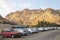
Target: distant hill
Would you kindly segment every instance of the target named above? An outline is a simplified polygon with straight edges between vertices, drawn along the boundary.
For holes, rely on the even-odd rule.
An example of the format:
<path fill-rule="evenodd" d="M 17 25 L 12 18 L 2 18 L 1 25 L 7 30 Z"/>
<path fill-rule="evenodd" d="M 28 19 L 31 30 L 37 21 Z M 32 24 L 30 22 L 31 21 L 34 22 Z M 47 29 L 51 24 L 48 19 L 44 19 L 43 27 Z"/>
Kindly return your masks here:
<path fill-rule="evenodd" d="M 60 10 L 56 10 L 56 11 L 60 13 Z"/>
<path fill-rule="evenodd" d="M 51 8 L 48 8 L 44 10 L 40 9 L 36 9 L 28 10 L 30 9 L 25 9 L 21 11 L 19 11 L 13 12 L 7 15 L 6 18 L 7 19 L 10 21 L 11 21 L 18 24 L 28 25 L 31 26 L 39 24 L 38 23 L 38 21 L 43 21 L 43 20 L 47 22 L 59 24 L 60 26 L 60 10 L 55 10 Z"/>
<path fill-rule="evenodd" d="M 9 20 L 4 18 L 0 15 L 0 24 L 16 24 L 14 22 L 10 21 Z"/>
<path fill-rule="evenodd" d="M 4 18 L 0 15 L 0 23 L 7 22 L 8 22 L 8 20 Z"/>

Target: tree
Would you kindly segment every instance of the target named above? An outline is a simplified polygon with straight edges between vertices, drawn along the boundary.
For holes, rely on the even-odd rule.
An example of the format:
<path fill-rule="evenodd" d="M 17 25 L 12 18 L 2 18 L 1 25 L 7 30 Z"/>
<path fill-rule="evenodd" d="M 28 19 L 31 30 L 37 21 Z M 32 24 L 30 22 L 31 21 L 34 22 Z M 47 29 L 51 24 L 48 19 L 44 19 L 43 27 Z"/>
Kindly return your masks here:
<path fill-rule="evenodd" d="M 33 27 L 59 27 L 60 25 L 53 23 L 45 22 L 44 20 L 42 21 L 38 21 L 38 24 Z"/>

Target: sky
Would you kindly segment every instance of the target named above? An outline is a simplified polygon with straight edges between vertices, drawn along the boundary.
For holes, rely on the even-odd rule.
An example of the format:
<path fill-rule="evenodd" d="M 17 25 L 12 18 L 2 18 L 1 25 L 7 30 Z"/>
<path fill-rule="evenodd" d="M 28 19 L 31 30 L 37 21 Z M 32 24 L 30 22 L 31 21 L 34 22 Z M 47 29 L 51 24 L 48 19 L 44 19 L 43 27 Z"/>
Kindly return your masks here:
<path fill-rule="evenodd" d="M 43 9 L 50 8 L 56 9 L 60 9 L 60 0 L 0 0 L 0 15 L 2 15 L 4 17 L 11 12 L 17 11 L 18 10 L 22 10 L 26 8 L 31 9 L 41 9 L 39 8 Z"/>

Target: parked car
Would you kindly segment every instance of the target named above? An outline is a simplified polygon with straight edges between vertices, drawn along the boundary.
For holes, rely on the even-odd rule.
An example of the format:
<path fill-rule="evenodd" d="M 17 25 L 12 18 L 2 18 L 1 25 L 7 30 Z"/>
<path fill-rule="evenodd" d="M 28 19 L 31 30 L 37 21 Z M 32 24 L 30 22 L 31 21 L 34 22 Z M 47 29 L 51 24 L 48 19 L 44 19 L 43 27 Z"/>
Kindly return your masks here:
<path fill-rule="evenodd" d="M 30 33 L 34 33 L 34 30 L 31 28 L 27 28 L 27 29 Z"/>
<path fill-rule="evenodd" d="M 2 30 L 0 33 L 0 37 L 4 37 L 2 38 L 9 37 L 16 38 L 17 37 L 21 37 L 21 33 L 19 32 L 7 30 Z"/>
<path fill-rule="evenodd" d="M 59 30 L 60 30 L 60 27 L 55 28 Z"/>
<path fill-rule="evenodd" d="M 39 27 L 38 29 L 39 31 L 43 31 L 44 29 Z"/>
<path fill-rule="evenodd" d="M 53 29 L 55 28 L 51 27 L 50 26 L 51 30 L 55 30 Z"/>
<path fill-rule="evenodd" d="M 55 31 L 57 28 L 57 27 L 53 27 Z"/>
<path fill-rule="evenodd" d="M 27 28 L 30 33 L 38 33 L 38 29 L 36 28 Z"/>
<path fill-rule="evenodd" d="M 12 27 L 12 29 L 18 32 L 20 32 L 23 36 L 31 34 L 30 33 L 27 29 L 27 27 L 20 27 L 16 26 L 18 27 Z"/>
<path fill-rule="evenodd" d="M 31 28 L 36 32 L 34 33 L 38 33 L 39 32 L 37 28 Z"/>
<path fill-rule="evenodd" d="M 47 31 L 50 30 L 46 27 L 42 29 L 45 31 Z"/>

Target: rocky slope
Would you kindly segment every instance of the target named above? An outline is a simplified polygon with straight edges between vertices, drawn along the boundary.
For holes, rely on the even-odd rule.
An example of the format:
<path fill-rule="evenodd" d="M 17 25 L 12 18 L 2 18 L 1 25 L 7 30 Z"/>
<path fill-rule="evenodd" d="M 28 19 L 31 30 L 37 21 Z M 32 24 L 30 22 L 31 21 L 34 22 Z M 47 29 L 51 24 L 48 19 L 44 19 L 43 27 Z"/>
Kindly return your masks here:
<path fill-rule="evenodd" d="M 10 20 L 3 18 L 0 14 L 0 24 L 14 24 L 16 24 L 11 21 L 8 21 Z M 2 25 L 0 25 L 0 26 L 1 26 Z"/>
<path fill-rule="evenodd" d="M 38 21 L 43 21 L 43 20 L 47 22 L 53 23 L 60 24 L 60 11 L 59 10 L 55 10 L 50 8 L 48 8 L 44 10 L 40 9 L 36 9 L 28 10 L 30 9 L 25 9 L 21 11 L 19 11 L 13 12 L 7 15 L 6 18 L 7 19 L 10 21 L 13 21 L 14 23 L 26 25 L 30 25 L 30 26 L 38 24 Z"/>
<path fill-rule="evenodd" d="M 0 23 L 7 22 L 8 22 L 8 20 L 4 18 L 0 15 Z"/>

